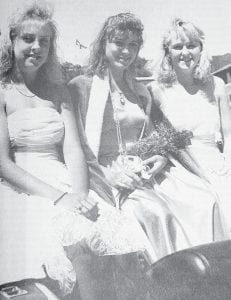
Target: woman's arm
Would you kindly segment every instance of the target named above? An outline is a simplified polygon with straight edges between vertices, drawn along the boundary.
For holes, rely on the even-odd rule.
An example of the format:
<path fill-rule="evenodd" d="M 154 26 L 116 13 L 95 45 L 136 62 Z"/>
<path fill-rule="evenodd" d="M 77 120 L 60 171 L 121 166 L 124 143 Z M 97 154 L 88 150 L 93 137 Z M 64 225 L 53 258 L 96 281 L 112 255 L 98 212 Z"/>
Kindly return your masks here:
<path fill-rule="evenodd" d="M 215 93 L 219 107 L 221 119 L 221 128 L 224 141 L 224 153 L 231 157 L 231 109 L 228 96 L 226 93 L 224 81 L 217 77 L 213 80 L 215 80 Z"/>
<path fill-rule="evenodd" d="M 91 220 L 96 221 L 98 217 L 98 208 L 96 200 L 91 198 L 87 196 L 88 192 L 89 185 L 88 170 L 86 161 L 84 153 L 81 145 L 77 126 L 76 125 L 73 108 L 69 92 L 65 87 L 62 93 L 63 100 L 61 106 L 61 113 L 63 120 L 65 128 L 65 132 L 63 146 L 63 150 L 64 160 L 70 175 L 72 183 L 73 194 L 72 194 L 67 197 L 62 198 L 58 204 L 69 209 L 73 207 L 80 209 L 80 213 Z"/>
<path fill-rule="evenodd" d="M 19 189 L 28 194 L 30 194 L 48 198 L 54 201 L 62 194 L 62 191 L 56 189 L 35 177 L 16 165 L 10 157 L 10 142 L 7 123 L 6 109 L 6 105 L 5 103 L 3 93 L 0 96 L 0 146 L 0 177 L 7 181 L 14 186 Z"/>
<path fill-rule="evenodd" d="M 93 221 L 97 220 L 98 215 L 98 211 L 97 204 L 94 200 L 90 199 L 85 200 L 81 198 L 81 195 L 77 194 L 64 194 L 63 191 L 57 189 L 40 180 L 36 177 L 17 166 L 14 161 L 11 160 L 10 155 L 10 142 L 7 123 L 6 109 L 6 105 L 3 98 L 3 95 L 0 95 L 0 146 L 0 177 L 7 181 L 14 186 L 22 191 L 27 194 L 39 196 L 43 197 L 48 198 L 54 203 L 58 199 L 57 205 L 60 205 L 64 208 L 80 213 Z M 77 178 L 77 182 L 82 182 L 82 175 Z M 68 113 L 64 113 L 64 120 L 68 119 Z M 67 148 L 69 144 L 68 139 L 64 143 Z M 67 126 L 66 130 L 68 131 L 70 124 L 67 121 Z M 70 162 L 71 158 L 67 158 L 67 161 Z M 75 146 L 73 150 L 76 150 Z M 84 181 L 85 184 L 85 178 Z"/>
<path fill-rule="evenodd" d="M 84 153 L 81 145 L 74 115 L 73 108 L 68 90 L 65 90 L 63 94 L 64 100 L 61 106 L 61 114 L 64 122 L 65 128 L 65 134 L 63 148 L 64 159 L 70 174 L 72 182 L 73 192 L 77 192 L 81 194 L 88 194 L 88 188 L 89 184 L 88 179 L 88 171 Z"/>

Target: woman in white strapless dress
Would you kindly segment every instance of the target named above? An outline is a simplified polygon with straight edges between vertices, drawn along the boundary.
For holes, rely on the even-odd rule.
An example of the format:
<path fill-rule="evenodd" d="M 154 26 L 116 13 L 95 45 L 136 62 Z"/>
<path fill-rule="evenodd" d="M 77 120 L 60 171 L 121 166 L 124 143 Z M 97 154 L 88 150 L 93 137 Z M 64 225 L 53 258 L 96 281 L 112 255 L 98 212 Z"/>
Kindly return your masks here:
<path fill-rule="evenodd" d="M 164 37 L 162 44 L 164 52 L 159 71 L 158 82 L 154 82 L 151 86 L 154 101 L 158 104 L 164 114 L 176 129 L 181 130 L 189 130 L 193 133 L 193 137 L 187 151 L 200 167 L 204 176 L 210 184 L 210 188 L 218 197 L 229 227 L 231 228 L 231 147 L 230 141 L 231 129 L 231 112 L 228 98 L 225 92 L 225 85 L 221 79 L 210 74 L 210 62 L 206 54 L 203 32 L 191 23 L 176 19 Z M 223 140 L 224 144 L 224 153 L 220 152 L 217 142 Z"/>
<path fill-rule="evenodd" d="M 76 280 L 76 274 L 74 268 L 63 247 L 74 246 L 80 242 L 95 256 L 120 256 L 127 253 L 130 266 L 133 262 L 128 254 L 148 252 L 151 262 L 156 261 L 156 256 L 143 231 L 137 221 L 114 207 L 113 197 L 100 172 L 95 163 L 94 175 L 97 180 L 91 180 L 92 190 L 88 191 L 88 171 L 75 122 L 69 99 L 69 95 L 60 81 L 58 62 L 56 62 L 55 47 L 56 30 L 48 10 L 36 4 L 24 10 L 17 20 L 10 25 L 10 34 L 11 40 L 4 50 L 11 48 L 14 55 L 7 58 L 13 60 L 12 64 L 0 65 L 0 74 L 2 85 L 0 97 L 0 175 L 2 179 L 0 183 L 0 243 L 1 247 L 0 264 L 0 284 L 30 278 L 43 278 L 47 274 L 53 279 L 58 280 L 64 292 L 68 294 L 72 290 Z M 99 296 L 92 294 L 86 289 L 93 283 L 89 282 L 82 294 L 83 299 L 94 299 Z M 100 299 L 109 299 L 105 288 L 102 292 Z M 100 198 L 98 194 L 104 194 L 104 199 Z M 105 278 L 110 276 L 106 269 Z M 109 294 L 114 295 L 111 289 Z M 111 281 L 115 280 L 112 275 Z"/>

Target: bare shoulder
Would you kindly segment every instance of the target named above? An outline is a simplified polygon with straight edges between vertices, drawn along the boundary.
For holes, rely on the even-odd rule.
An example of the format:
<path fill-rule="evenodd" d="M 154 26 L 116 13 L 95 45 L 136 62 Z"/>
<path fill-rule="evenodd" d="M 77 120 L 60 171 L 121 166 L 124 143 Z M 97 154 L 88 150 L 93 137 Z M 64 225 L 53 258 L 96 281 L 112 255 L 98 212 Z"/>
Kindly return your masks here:
<path fill-rule="evenodd" d="M 70 108 L 71 103 L 70 99 L 71 99 L 69 91 L 66 84 L 64 83 L 60 84 L 59 84 L 54 87 L 55 89 L 54 93 L 55 101 L 59 100 L 58 101 L 62 108 Z"/>
<path fill-rule="evenodd" d="M 230 111 L 230 107 L 229 98 L 226 89 L 225 82 L 220 78 L 216 76 L 213 76 L 214 93 L 216 104 L 220 106 L 223 111 L 225 110 Z"/>
<path fill-rule="evenodd" d="M 215 92 L 218 96 L 220 93 L 224 93 L 225 89 L 225 82 L 220 78 L 216 76 L 213 76 L 213 79 Z"/>
<path fill-rule="evenodd" d="M 214 81 L 215 84 L 218 85 L 224 86 L 225 84 L 224 80 L 217 76 L 215 76 L 213 75 L 212 77 Z"/>
<path fill-rule="evenodd" d="M 6 106 L 5 93 L 4 89 L 0 86 L 0 104 L 1 108 Z"/>

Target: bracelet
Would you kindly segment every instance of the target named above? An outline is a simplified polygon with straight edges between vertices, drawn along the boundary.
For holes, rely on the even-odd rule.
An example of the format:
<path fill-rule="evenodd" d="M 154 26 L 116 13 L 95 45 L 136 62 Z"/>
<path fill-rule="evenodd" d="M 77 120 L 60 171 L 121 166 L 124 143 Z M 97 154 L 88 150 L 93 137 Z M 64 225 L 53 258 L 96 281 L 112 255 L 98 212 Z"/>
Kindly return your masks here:
<path fill-rule="evenodd" d="M 64 192 L 52 203 L 55 205 L 67 194 L 68 194 L 68 192 Z"/>

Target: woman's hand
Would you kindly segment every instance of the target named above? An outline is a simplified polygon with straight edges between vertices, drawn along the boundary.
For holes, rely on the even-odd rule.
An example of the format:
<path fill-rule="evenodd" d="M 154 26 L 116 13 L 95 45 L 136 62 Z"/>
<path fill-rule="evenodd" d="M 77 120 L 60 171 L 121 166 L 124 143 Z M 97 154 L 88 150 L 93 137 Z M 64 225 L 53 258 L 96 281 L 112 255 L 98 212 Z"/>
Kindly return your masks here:
<path fill-rule="evenodd" d="M 61 206 L 66 209 L 77 214 L 83 215 L 84 216 L 92 221 L 96 221 L 99 215 L 98 205 L 97 201 L 90 197 L 85 196 L 87 195 L 81 196 L 80 195 L 73 193 L 67 193 L 57 204 L 57 206 Z"/>
<path fill-rule="evenodd" d="M 150 175 L 154 176 L 160 172 L 166 165 L 168 161 L 168 158 L 159 155 L 155 155 L 150 158 L 143 161 L 143 165 L 147 166 L 148 165 L 150 164 L 154 166 L 147 172 Z"/>
<path fill-rule="evenodd" d="M 125 189 L 133 191 L 137 188 L 141 188 L 143 187 L 143 183 L 141 178 L 135 173 L 129 170 L 125 169 L 121 163 L 117 161 L 113 161 L 111 166 L 108 166 L 105 171 L 105 175 L 107 179 L 111 185 L 112 186 L 120 190 L 124 190 Z"/>

